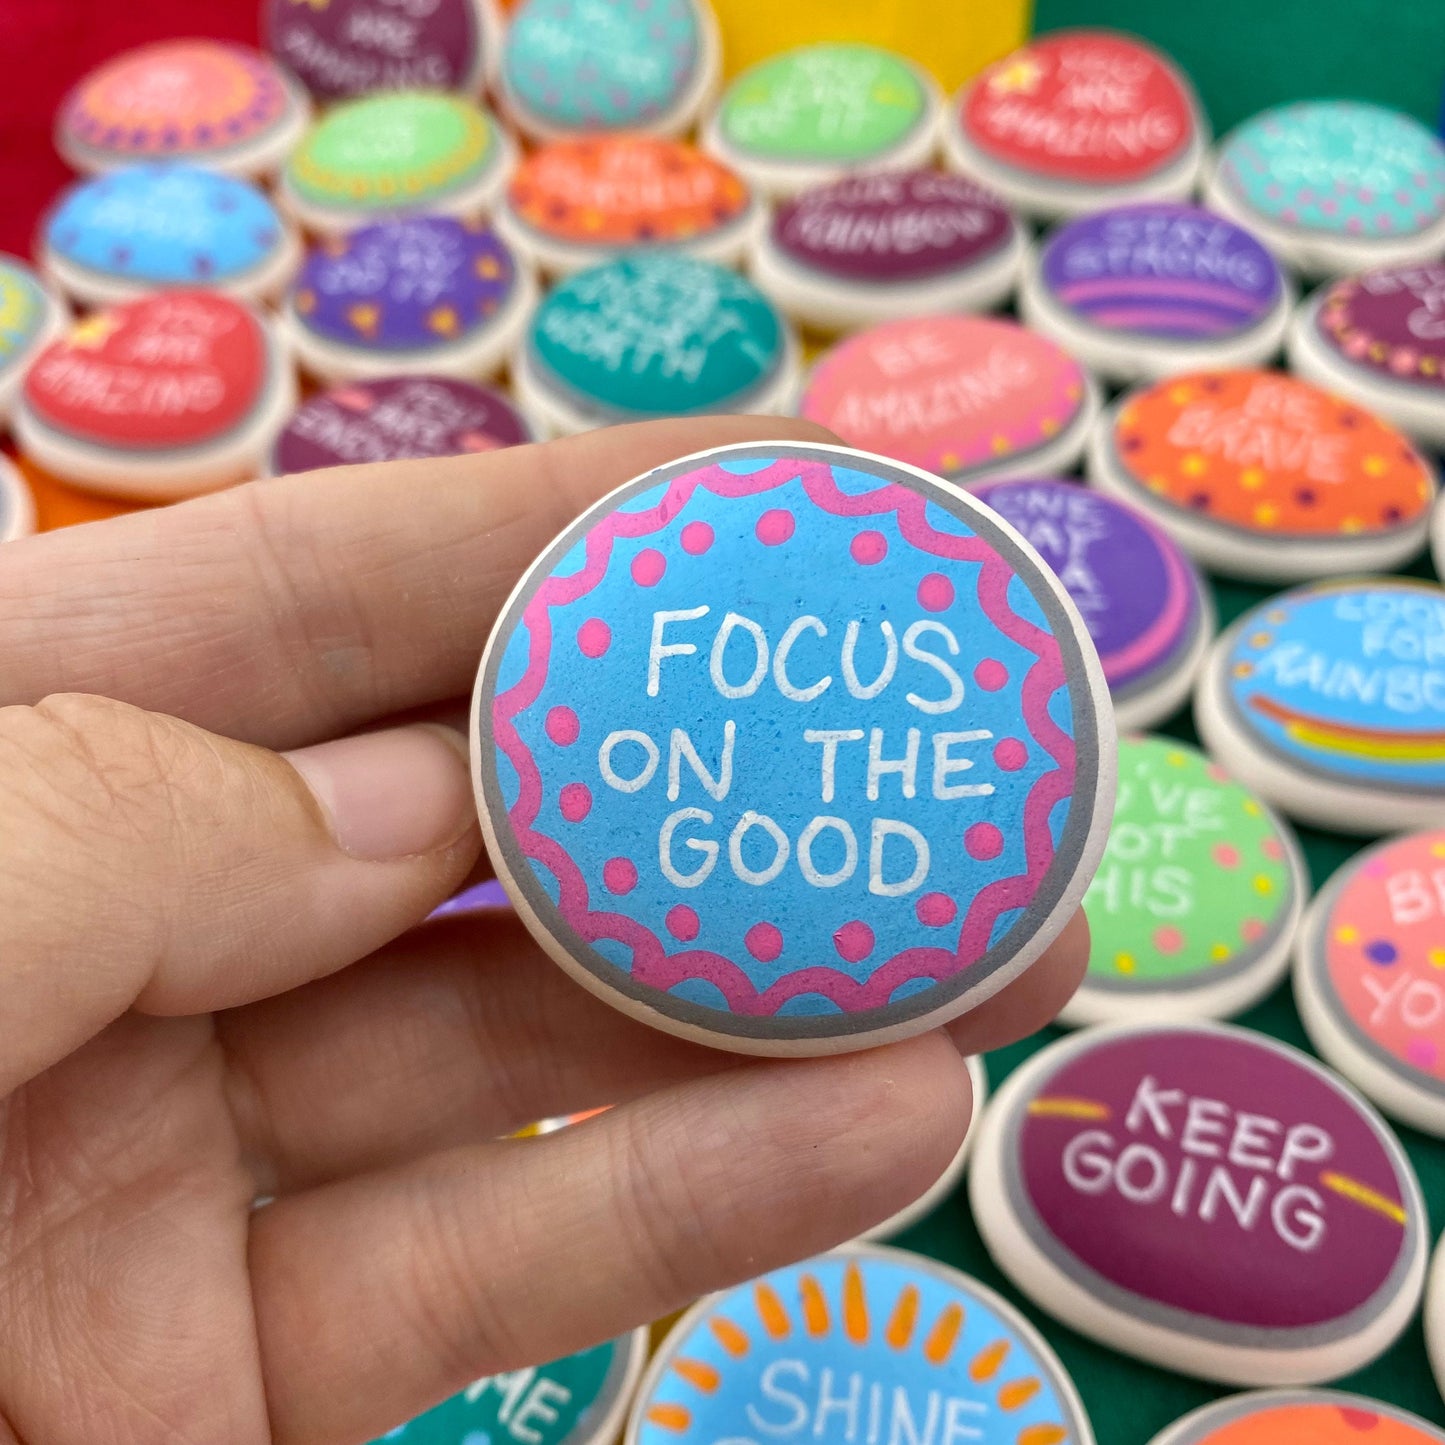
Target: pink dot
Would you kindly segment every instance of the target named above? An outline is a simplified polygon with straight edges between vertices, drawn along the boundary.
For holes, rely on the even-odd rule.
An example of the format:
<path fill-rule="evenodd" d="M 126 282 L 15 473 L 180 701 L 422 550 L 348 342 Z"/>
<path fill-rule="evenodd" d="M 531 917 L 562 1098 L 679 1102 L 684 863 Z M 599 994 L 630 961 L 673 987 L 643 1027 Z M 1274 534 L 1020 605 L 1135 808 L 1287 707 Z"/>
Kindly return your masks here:
<path fill-rule="evenodd" d="M 1265 857 L 1275 861 L 1284 858 L 1284 847 L 1277 838 L 1267 837 L 1261 843 L 1261 851 Z"/>
<path fill-rule="evenodd" d="M 681 941 L 690 942 L 696 938 L 700 929 L 700 923 L 697 913 L 689 906 L 680 904 L 672 907 L 665 916 L 665 924 L 671 935 Z"/>
<path fill-rule="evenodd" d="M 1410 1039 L 1406 1046 L 1406 1056 L 1409 1062 L 1422 1069 L 1432 1069 L 1437 1061 L 1438 1053 L 1437 1046 L 1428 1038 L 1417 1036 Z"/>
<path fill-rule="evenodd" d="M 654 587 L 663 577 L 666 567 L 666 560 L 660 551 L 652 548 L 645 548 L 634 557 L 631 566 L 631 575 L 637 584 L 644 587 Z"/>
<path fill-rule="evenodd" d="M 794 533 L 796 524 L 793 514 L 785 509 L 770 509 L 759 518 L 755 528 L 756 536 L 764 545 L 773 546 L 781 545 L 791 538 Z"/>
<path fill-rule="evenodd" d="M 603 882 L 608 891 L 614 894 L 621 895 L 628 893 L 635 887 L 638 880 L 638 872 L 634 863 L 629 859 L 622 857 L 615 857 L 606 861 L 602 869 Z"/>
<path fill-rule="evenodd" d="M 864 531 L 856 535 L 850 545 L 850 552 L 855 561 L 862 565 L 875 565 L 883 561 L 887 554 L 888 546 L 886 538 L 878 531 Z"/>
<path fill-rule="evenodd" d="M 580 651 L 586 656 L 594 659 L 603 656 L 610 646 L 611 634 L 609 626 L 602 620 L 594 617 L 587 620 L 579 627 L 577 634 L 577 643 Z"/>
<path fill-rule="evenodd" d="M 715 536 L 713 528 L 707 522 L 693 521 L 684 526 L 680 535 L 681 546 L 689 555 L 702 555 L 712 546 Z"/>
<path fill-rule="evenodd" d="M 1026 746 L 1019 738 L 1007 737 L 998 741 L 993 750 L 993 755 L 996 765 L 1003 770 L 1010 772 L 1020 770 L 1028 761 L 1028 751 Z"/>
<path fill-rule="evenodd" d="M 559 807 L 563 817 L 566 821 L 574 823 L 579 822 L 587 816 L 592 806 L 592 797 L 589 789 L 584 783 L 572 782 L 563 786 L 559 794 Z"/>
<path fill-rule="evenodd" d="M 1243 939 L 1247 942 L 1255 942 L 1264 935 L 1265 925 L 1261 920 L 1254 918 L 1247 918 L 1241 925 L 1240 931 Z"/>
<path fill-rule="evenodd" d="M 1009 679 L 1008 671 L 1004 664 L 997 659 L 986 658 L 977 664 L 974 670 L 974 679 L 978 686 L 989 692 L 996 692 L 1005 686 Z"/>
<path fill-rule="evenodd" d="M 1206 767 L 1205 771 L 1207 777 L 1216 782 L 1229 782 L 1229 775 L 1221 766 L 1215 763 L 1209 763 Z"/>
<path fill-rule="evenodd" d="M 921 924 L 931 927 L 942 927 L 953 921 L 957 914 L 957 906 L 953 899 L 946 894 L 938 892 L 932 892 L 922 896 L 915 905 L 916 916 Z"/>
<path fill-rule="evenodd" d="M 955 599 L 955 590 L 951 580 L 937 572 L 926 575 L 920 582 L 917 593 L 918 601 L 923 608 L 931 612 L 942 612 L 951 607 Z"/>
<path fill-rule="evenodd" d="M 875 941 L 874 933 L 867 924 L 859 920 L 852 920 L 841 926 L 833 936 L 834 947 L 843 960 L 850 963 L 856 963 L 866 958 L 873 949 Z"/>
<path fill-rule="evenodd" d="M 999 856 L 1004 846 L 1003 834 L 998 827 L 990 823 L 981 822 L 968 827 L 964 839 L 966 851 L 974 858 L 981 860 L 991 860 Z"/>
<path fill-rule="evenodd" d="M 771 962 L 776 960 L 781 953 L 783 942 L 781 932 L 772 923 L 760 922 L 748 929 L 744 938 L 745 945 L 752 956 L 762 962 Z"/>
<path fill-rule="evenodd" d="M 1212 855 L 1216 863 L 1223 868 L 1230 869 L 1236 868 L 1239 864 L 1241 855 L 1237 847 L 1227 843 L 1217 843 L 1212 850 Z"/>
<path fill-rule="evenodd" d="M 570 707 L 559 705 L 551 708 L 546 716 L 545 729 L 548 736 L 553 742 L 561 746 L 569 746 L 577 740 L 580 732 L 580 724 L 576 713 Z"/>
<path fill-rule="evenodd" d="M 1375 197 L 1374 191 L 1369 188 L 1362 187 L 1357 190 L 1356 195 L 1361 204 L 1366 205 L 1373 204 Z"/>
<path fill-rule="evenodd" d="M 1378 212 L 1373 219 L 1377 230 L 1387 232 L 1393 229 L 1393 219 L 1388 213 L 1382 212 Z"/>
<path fill-rule="evenodd" d="M 1184 944 L 1184 937 L 1180 930 L 1171 926 L 1161 926 L 1154 931 L 1153 938 L 1154 947 L 1162 954 L 1171 955 L 1180 951 Z"/>

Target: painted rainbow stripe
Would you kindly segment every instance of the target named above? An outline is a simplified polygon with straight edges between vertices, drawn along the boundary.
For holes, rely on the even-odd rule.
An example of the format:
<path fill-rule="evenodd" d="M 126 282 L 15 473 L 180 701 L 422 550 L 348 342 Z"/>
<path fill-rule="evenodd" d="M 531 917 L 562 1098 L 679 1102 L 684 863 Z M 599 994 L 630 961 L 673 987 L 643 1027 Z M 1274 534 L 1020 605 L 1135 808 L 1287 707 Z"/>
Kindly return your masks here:
<path fill-rule="evenodd" d="M 1445 732 L 1435 731 L 1408 732 L 1391 729 L 1346 726 L 1289 707 L 1265 695 L 1254 694 L 1245 700 L 1248 706 L 1279 724 L 1298 743 L 1325 751 L 1363 757 L 1386 763 L 1437 763 L 1445 760 Z"/>
<path fill-rule="evenodd" d="M 1068 1096 L 1045 1096 L 1030 1101 L 1027 1111 L 1030 1116 L 1088 1119 L 1106 1119 L 1112 1116 L 1111 1106 L 1101 1102 Z"/>
<path fill-rule="evenodd" d="M 1408 1216 L 1400 1204 L 1350 1176 L 1327 1170 L 1320 1173 L 1320 1182 L 1325 1188 L 1386 1217 L 1403 1226 L 1407 1223 Z"/>
<path fill-rule="evenodd" d="M 1116 278 L 1095 278 L 1068 283 L 1057 288 L 1057 297 L 1084 319 L 1100 327 L 1171 336 L 1183 334 L 1220 335 L 1239 331 L 1260 318 L 1259 299 L 1228 287 L 1205 283 L 1127 276 Z"/>

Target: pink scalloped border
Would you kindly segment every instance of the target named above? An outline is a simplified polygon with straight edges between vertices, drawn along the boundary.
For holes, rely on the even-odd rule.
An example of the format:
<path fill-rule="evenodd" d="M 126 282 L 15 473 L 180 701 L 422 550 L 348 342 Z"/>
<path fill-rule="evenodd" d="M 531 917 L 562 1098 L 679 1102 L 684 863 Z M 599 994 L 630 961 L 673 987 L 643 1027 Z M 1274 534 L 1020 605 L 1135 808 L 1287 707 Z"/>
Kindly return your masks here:
<path fill-rule="evenodd" d="M 589 944 L 603 938 L 623 943 L 633 951 L 633 980 L 665 992 L 684 980 L 702 979 L 717 987 L 737 1015 L 770 1016 L 793 997 L 817 992 L 847 1013 L 882 1008 L 901 984 L 917 978 L 946 979 L 984 955 L 998 917 L 1031 901 L 1054 859 L 1049 817 L 1056 803 L 1072 794 L 1076 773 L 1075 745 L 1047 714 L 1051 697 L 1066 681 L 1061 650 L 1052 635 L 1014 613 L 1006 598 L 1014 571 L 983 539 L 938 532 L 926 519 L 927 497 L 894 483 L 855 497 L 840 491 L 826 462 L 782 460 L 752 473 L 736 474 L 714 464 L 674 479 L 657 506 L 642 512 L 612 511 L 586 534 L 584 567 L 570 576 L 548 576 L 528 602 L 519 625 L 526 625 L 531 645 L 524 677 L 493 700 L 493 742 L 519 774 L 520 792 L 508 815 L 518 847 L 525 856 L 552 872 L 560 886 L 559 913 Z M 953 561 L 979 562 L 978 598 L 981 608 L 1000 631 L 1037 658 L 1021 684 L 1021 706 L 1030 735 L 1056 762 L 1032 786 L 1024 805 L 1025 872 L 991 882 L 974 897 L 960 925 L 956 949 L 923 946 L 906 949 L 885 960 L 861 983 L 834 967 L 816 966 L 792 972 L 760 991 L 733 961 L 709 950 L 693 949 L 669 955 L 663 941 L 644 925 L 622 914 L 591 909 L 587 884 L 573 859 L 556 840 L 533 828 L 544 796 L 539 769 L 513 720 L 536 701 L 546 681 L 552 645 L 551 610 L 587 595 L 606 575 L 615 539 L 650 535 L 670 524 L 699 486 L 722 497 L 741 497 L 771 490 L 799 479 L 810 501 L 833 516 L 870 516 L 893 512 L 903 537 L 916 548 Z"/>

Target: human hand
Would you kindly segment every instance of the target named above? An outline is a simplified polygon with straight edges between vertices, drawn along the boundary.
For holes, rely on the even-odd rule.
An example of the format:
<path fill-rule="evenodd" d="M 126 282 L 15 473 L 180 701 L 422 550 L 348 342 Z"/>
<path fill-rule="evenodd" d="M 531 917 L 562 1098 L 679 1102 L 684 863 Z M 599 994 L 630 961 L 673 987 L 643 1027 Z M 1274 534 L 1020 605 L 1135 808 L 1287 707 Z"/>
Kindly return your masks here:
<path fill-rule="evenodd" d="M 648 424 L 479 457 L 348 469 L 251 485 L 180 506 L 7 545 L 0 556 L 0 724 L 0 1441 L 7 1445 L 294 1445 L 367 1440 L 482 1375 L 552 1359 L 674 1310 L 693 1298 L 851 1238 L 923 1192 L 957 1150 L 971 1107 L 962 1054 L 995 1048 L 1044 1024 L 1074 989 L 1088 954 L 1082 916 L 1022 978 L 943 1032 L 866 1053 L 797 1062 L 739 1058 L 681 1042 L 615 1013 L 567 979 L 509 914 L 417 923 L 476 869 L 481 848 L 462 739 L 431 720 L 459 713 L 494 615 L 523 568 L 581 508 L 634 474 L 707 445 L 817 433 L 798 422 L 728 418 Z M 503 1138 L 534 1119 L 612 1103 L 619 1108 L 540 1140 Z"/>

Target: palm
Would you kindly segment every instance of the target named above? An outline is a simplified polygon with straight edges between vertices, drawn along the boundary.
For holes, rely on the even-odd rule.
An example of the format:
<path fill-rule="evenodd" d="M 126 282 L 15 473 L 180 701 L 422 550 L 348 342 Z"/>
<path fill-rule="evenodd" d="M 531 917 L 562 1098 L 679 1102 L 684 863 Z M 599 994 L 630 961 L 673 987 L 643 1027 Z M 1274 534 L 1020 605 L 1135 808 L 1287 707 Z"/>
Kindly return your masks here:
<path fill-rule="evenodd" d="M 0 1105 L 0 1316 L 6 1320 L 6 1342 L 26 1351 L 1 1370 L 0 1412 L 27 1441 L 167 1438 L 161 1426 L 183 1439 L 201 1421 L 265 1422 L 246 1247 L 253 1184 L 227 1097 L 227 1065 L 210 1018 L 150 1019 L 128 1016 Z"/>

